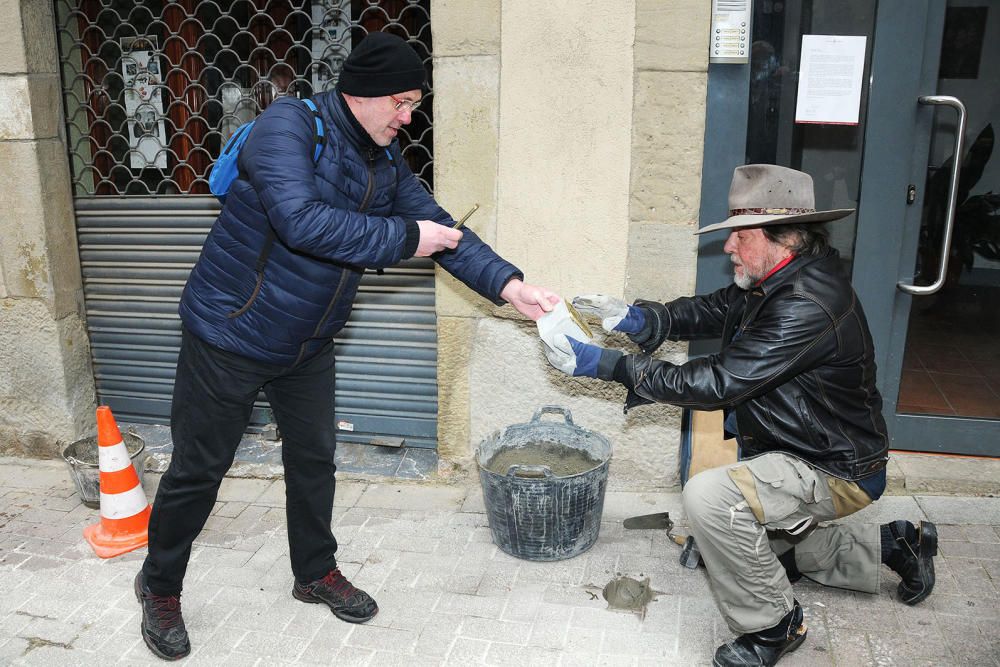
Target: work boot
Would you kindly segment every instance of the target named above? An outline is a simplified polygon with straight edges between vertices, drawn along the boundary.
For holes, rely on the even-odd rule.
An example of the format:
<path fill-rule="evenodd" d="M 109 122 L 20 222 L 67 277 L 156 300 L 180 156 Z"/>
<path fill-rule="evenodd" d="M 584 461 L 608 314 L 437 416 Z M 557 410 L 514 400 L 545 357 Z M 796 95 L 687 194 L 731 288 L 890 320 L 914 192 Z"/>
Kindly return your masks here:
<path fill-rule="evenodd" d="M 792 610 L 774 627 L 759 632 L 743 634 L 733 641 L 728 642 L 717 649 L 713 662 L 714 667 L 769 667 L 775 665 L 782 656 L 797 649 L 805 639 L 807 632 L 800 604 L 795 600 Z"/>
<path fill-rule="evenodd" d="M 883 561 L 902 578 L 897 589 L 900 600 L 909 605 L 915 605 L 930 595 L 935 583 L 935 575 L 933 559 L 937 552 L 937 531 L 934 523 L 921 521 L 918 530 L 909 521 L 898 520 L 882 526 L 883 530 L 887 530 L 893 546 L 889 553 L 883 556 Z"/>
<path fill-rule="evenodd" d="M 142 615 L 141 634 L 146 644 L 155 655 L 166 660 L 177 660 L 189 655 L 191 648 L 181 611 L 179 596 L 155 596 L 146 585 L 141 570 L 134 579 L 135 594 L 142 607 Z"/>
<path fill-rule="evenodd" d="M 363 623 L 374 617 L 378 612 L 378 606 L 366 592 L 354 587 L 338 569 L 331 570 L 325 577 L 306 584 L 295 582 L 292 593 L 296 599 L 309 603 L 325 603 L 339 619 L 353 623 Z"/>

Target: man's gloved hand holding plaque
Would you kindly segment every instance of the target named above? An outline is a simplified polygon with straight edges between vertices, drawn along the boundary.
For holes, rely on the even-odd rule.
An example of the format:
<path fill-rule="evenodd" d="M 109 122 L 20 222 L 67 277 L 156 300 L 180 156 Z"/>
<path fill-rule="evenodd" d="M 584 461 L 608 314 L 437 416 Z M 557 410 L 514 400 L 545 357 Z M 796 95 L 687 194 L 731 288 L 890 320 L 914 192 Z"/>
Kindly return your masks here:
<path fill-rule="evenodd" d="M 586 342 L 591 340 L 591 334 L 583 328 L 587 325 L 580 320 L 579 316 L 575 317 L 568 302 L 561 301 L 552 310 L 537 321 L 538 331 L 543 343 L 543 349 L 547 359 L 554 367 L 569 375 L 578 376 L 597 377 L 603 354 L 620 357 L 620 353 L 612 352 Z M 613 360 L 610 356 L 606 361 L 611 363 L 613 369 Z"/>

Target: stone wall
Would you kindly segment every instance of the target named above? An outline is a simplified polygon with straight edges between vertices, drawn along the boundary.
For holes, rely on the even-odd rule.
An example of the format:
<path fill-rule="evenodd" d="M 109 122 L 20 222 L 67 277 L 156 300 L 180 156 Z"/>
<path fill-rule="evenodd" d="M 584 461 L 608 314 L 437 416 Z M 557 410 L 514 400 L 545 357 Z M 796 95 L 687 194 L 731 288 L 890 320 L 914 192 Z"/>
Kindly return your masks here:
<path fill-rule="evenodd" d="M 0 310 L 0 453 L 56 457 L 62 446 L 93 429 L 95 396 L 88 341 L 84 322 L 82 289 L 65 144 L 62 135 L 60 88 L 51 3 L 28 0 L 0 0 L 0 25 L 4 25 L 0 49 L 0 183 Z"/>
<path fill-rule="evenodd" d="M 586 291 L 665 300 L 692 291 L 695 273 L 695 229 L 703 143 L 709 12 L 705 0 L 535 3 L 528 0 L 432 0 L 435 70 L 435 179 L 438 199 L 457 216 L 477 204 L 481 206 L 467 224 L 535 281 L 569 297 Z M 0 394 L 0 451 L 47 455 L 93 428 L 94 385 L 83 315 L 81 280 L 62 126 L 57 62 L 50 2 L 0 0 L 5 39 L 0 41 L 0 174 L 7 186 L 0 191 Z M 577 424 L 605 433 L 616 446 L 611 485 L 639 489 L 675 484 L 679 412 L 663 406 L 644 407 L 623 417 L 621 388 L 592 380 L 568 378 L 547 366 L 533 325 L 508 307 L 497 308 L 442 273 L 437 290 L 439 349 L 439 435 L 443 474 L 469 473 L 475 445 L 493 430 L 528 419 L 541 404 L 555 404 L 571 409 Z M 684 347 L 665 349 L 666 358 L 684 359 Z"/>
<path fill-rule="evenodd" d="M 693 289 L 696 253 L 695 237 L 704 124 L 709 12 L 704 0 L 664 3 L 645 0 L 541 4 L 524 0 L 435 0 L 432 6 L 435 62 L 435 180 L 437 197 L 456 217 L 476 203 L 482 206 L 468 225 L 525 272 L 528 282 L 540 283 L 567 297 L 588 291 L 665 300 Z M 623 388 L 593 380 L 568 378 L 545 362 L 534 325 L 509 308 L 495 308 L 440 271 L 437 296 L 439 344 L 439 431 L 442 472 L 471 472 L 475 445 L 497 428 L 528 420 L 540 405 L 555 404 L 570 409 L 577 424 L 606 434 L 615 446 L 611 487 L 648 488 L 675 485 L 680 411 L 657 405 L 622 415 Z M 665 349 L 668 358 L 684 359 L 685 349 Z"/>

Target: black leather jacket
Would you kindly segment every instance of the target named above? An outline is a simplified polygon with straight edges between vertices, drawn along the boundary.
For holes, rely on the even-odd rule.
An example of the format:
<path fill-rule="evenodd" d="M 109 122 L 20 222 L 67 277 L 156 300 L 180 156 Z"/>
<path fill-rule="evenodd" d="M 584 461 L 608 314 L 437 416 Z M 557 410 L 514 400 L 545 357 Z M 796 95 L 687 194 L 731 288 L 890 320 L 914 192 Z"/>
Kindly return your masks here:
<path fill-rule="evenodd" d="M 840 268 L 837 251 L 832 250 L 820 257 L 798 257 L 749 292 L 733 285 L 708 295 L 678 299 L 666 304 L 638 301 L 646 316 L 646 329 L 631 337 L 646 354 L 627 355 L 616 365 L 614 378 L 631 389 L 626 408 L 652 400 L 699 410 L 735 410 L 744 458 L 776 450 L 788 453 L 838 477 L 855 481 L 880 471 L 887 463 L 888 437 L 882 414 L 882 399 L 876 387 L 873 342 L 860 302 Z M 722 352 L 676 365 L 647 356 L 665 341 L 722 337 Z"/>

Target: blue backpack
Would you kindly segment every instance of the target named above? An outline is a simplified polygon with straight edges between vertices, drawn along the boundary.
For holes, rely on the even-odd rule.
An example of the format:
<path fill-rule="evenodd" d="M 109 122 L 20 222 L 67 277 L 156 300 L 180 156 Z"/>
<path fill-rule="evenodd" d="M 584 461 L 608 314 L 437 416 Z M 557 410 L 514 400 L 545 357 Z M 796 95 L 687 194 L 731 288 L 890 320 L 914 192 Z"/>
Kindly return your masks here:
<path fill-rule="evenodd" d="M 218 158 L 213 165 L 209 178 L 209 184 L 211 193 L 224 203 L 227 194 L 232 183 L 237 177 L 239 173 L 238 160 L 239 153 L 246 141 L 255 122 L 252 120 L 238 127 L 226 143 Z M 310 99 L 304 99 L 304 103 L 313 113 L 315 123 L 314 132 L 315 149 L 314 154 L 314 162 L 318 162 L 323 147 L 324 129 L 321 116 L 314 102 Z"/>

